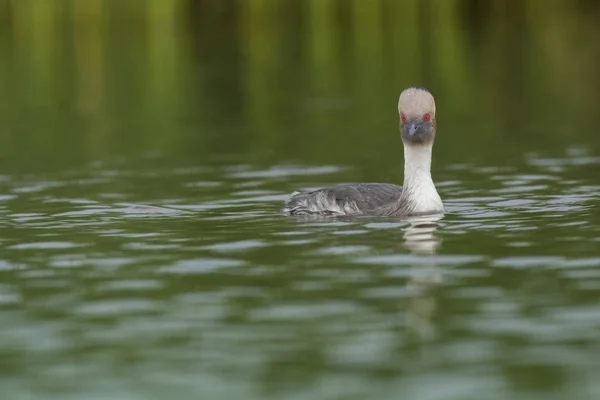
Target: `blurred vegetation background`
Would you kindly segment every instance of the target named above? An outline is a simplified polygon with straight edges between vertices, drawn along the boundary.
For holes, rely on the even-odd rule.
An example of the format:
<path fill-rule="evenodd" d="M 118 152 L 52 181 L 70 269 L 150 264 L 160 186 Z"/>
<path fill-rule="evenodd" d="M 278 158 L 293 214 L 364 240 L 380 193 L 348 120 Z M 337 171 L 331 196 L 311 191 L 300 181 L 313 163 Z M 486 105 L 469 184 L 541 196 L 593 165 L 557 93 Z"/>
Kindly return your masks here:
<path fill-rule="evenodd" d="M 437 97 L 439 116 L 438 158 L 442 163 L 459 162 L 467 157 L 474 162 L 517 162 L 527 152 L 559 153 L 569 146 L 586 146 L 597 151 L 600 95 L 600 2 L 551 0 L 166 0 L 0 0 L 0 171 L 42 171 L 80 166 L 93 161 L 158 152 L 184 163 L 236 159 L 250 162 L 359 163 L 397 166 L 400 153 L 395 109 L 398 94 L 405 86 L 426 85 Z M 482 154 L 481 148 L 495 149 Z"/>

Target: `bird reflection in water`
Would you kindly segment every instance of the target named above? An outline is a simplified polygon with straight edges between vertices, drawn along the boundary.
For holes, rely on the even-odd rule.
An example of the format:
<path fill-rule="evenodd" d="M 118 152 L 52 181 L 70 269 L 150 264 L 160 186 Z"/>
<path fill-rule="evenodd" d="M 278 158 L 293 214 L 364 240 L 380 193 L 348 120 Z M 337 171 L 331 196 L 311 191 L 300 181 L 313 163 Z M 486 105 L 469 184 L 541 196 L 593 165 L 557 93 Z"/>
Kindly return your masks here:
<path fill-rule="evenodd" d="M 434 335 L 432 320 L 436 310 L 436 299 L 434 293 L 435 289 L 442 280 L 442 275 L 436 264 L 436 253 L 442 241 L 436 234 L 438 223 L 444 215 L 433 215 L 412 217 L 408 219 L 409 226 L 404 229 L 404 245 L 413 255 L 411 277 L 407 285 L 415 294 L 411 299 L 406 314 L 406 324 L 411 331 L 422 339 L 431 339 Z"/>

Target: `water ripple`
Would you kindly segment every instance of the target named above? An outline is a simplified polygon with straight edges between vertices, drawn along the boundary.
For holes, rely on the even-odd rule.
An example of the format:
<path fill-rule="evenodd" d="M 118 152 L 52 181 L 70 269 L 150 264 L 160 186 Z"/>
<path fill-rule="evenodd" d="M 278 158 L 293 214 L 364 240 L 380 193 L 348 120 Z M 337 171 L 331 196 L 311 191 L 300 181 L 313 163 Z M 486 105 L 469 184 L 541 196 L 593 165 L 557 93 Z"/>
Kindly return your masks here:
<path fill-rule="evenodd" d="M 244 265 L 243 261 L 233 259 L 217 258 L 200 258 L 196 259 L 184 260 L 177 262 L 170 266 L 163 268 L 159 271 L 174 274 L 198 274 L 211 272 L 220 270 L 224 268 L 238 267 Z"/>

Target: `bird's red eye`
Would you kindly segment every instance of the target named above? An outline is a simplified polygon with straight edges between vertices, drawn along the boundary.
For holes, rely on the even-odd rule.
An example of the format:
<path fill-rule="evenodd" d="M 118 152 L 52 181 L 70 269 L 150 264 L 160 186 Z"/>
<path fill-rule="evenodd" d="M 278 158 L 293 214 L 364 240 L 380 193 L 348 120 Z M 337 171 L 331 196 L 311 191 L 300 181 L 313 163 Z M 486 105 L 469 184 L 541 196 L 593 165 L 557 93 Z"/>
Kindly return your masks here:
<path fill-rule="evenodd" d="M 406 121 L 406 116 L 403 114 L 401 114 L 401 121 L 404 122 Z"/>
<path fill-rule="evenodd" d="M 423 118 L 424 121 L 426 122 L 430 121 L 431 117 L 429 113 L 426 113 Z"/>

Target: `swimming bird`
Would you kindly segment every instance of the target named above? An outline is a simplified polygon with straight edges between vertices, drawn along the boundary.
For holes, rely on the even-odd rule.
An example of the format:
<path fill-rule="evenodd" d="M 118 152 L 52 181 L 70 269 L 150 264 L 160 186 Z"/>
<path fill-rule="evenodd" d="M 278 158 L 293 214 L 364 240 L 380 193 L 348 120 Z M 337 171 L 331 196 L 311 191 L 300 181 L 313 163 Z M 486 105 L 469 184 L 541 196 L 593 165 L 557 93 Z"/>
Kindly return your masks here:
<path fill-rule="evenodd" d="M 432 151 L 436 133 L 436 109 L 433 95 L 424 88 L 411 87 L 404 90 L 399 96 L 398 109 L 400 121 L 400 131 L 404 149 L 404 182 L 402 187 L 388 183 L 359 183 L 338 185 L 307 192 L 294 192 L 282 211 L 288 215 L 355 216 L 384 216 L 401 217 L 415 215 L 444 213 L 444 207 L 431 176 L 431 167 Z"/>

